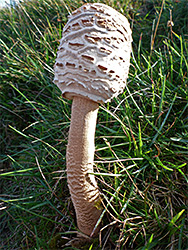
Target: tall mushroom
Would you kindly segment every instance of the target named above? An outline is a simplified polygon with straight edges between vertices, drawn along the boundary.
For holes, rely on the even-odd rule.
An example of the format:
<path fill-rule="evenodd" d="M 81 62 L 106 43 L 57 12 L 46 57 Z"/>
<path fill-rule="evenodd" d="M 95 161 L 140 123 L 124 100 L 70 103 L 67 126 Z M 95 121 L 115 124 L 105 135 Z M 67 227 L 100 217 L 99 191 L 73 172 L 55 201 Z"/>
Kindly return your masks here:
<path fill-rule="evenodd" d="M 93 232 L 96 224 L 101 215 L 101 211 L 98 205 L 100 198 L 99 192 L 95 178 L 93 174 L 93 164 L 95 147 L 94 141 L 97 115 L 99 104 L 108 102 L 122 92 L 125 86 L 128 75 L 130 61 L 131 45 L 132 39 L 130 26 L 126 18 L 115 10 L 105 4 L 97 3 L 88 3 L 73 12 L 69 17 L 67 24 L 64 26 L 62 38 L 58 49 L 56 62 L 54 67 L 55 75 L 54 82 L 62 92 L 63 97 L 73 100 L 72 107 L 71 120 L 66 157 L 67 171 L 67 179 L 72 201 L 76 212 L 77 223 L 79 230 L 88 236 L 95 236 L 98 232 L 99 228 Z"/>

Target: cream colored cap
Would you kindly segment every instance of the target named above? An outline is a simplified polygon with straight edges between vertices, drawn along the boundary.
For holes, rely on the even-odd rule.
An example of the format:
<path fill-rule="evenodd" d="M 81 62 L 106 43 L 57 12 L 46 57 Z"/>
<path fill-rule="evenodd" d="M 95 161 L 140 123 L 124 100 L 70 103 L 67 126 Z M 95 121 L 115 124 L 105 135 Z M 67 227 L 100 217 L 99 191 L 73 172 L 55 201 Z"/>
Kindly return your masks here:
<path fill-rule="evenodd" d="M 99 3 L 88 3 L 73 12 L 69 17 L 68 21 L 63 30 L 63 35 L 58 49 L 56 62 L 54 66 L 55 75 L 54 82 L 62 92 L 63 97 L 71 99 L 75 96 L 83 96 L 99 103 L 107 102 L 121 93 L 122 93 L 125 86 L 128 75 L 130 61 L 131 45 L 132 39 L 130 26 L 126 17 L 107 5 Z"/>

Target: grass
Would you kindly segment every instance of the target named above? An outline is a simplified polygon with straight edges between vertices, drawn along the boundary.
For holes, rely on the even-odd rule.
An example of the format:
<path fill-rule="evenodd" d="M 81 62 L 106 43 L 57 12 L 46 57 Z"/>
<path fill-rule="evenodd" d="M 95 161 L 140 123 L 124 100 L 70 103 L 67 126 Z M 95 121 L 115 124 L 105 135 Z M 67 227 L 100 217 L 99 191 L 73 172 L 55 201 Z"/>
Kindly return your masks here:
<path fill-rule="evenodd" d="M 98 240 L 85 248 L 87 249 L 135 249 L 144 250 L 155 249 L 184 250 L 188 248 L 187 227 L 187 198 L 188 126 L 188 97 L 187 24 L 187 0 L 178 1 L 166 0 L 161 6 L 161 1 L 144 1 L 138 0 L 133 2 L 129 1 L 104 1 L 128 17 L 133 31 L 133 52 L 128 83 L 123 94 L 109 104 L 100 106 L 96 134 L 95 171 L 103 203 L 102 229 Z M 0 10 L 0 78 L 1 112 L 0 141 L 1 145 L 0 170 L 0 249 L 79 249 L 70 245 L 71 240 L 75 237 L 76 228 L 74 212 L 66 182 L 65 158 L 68 130 L 70 123 L 70 102 L 61 98 L 60 93 L 53 83 L 53 67 L 59 40 L 68 14 L 83 3 L 82 1 L 53 1 L 49 0 L 37 1 L 33 0 L 21 4 L 14 8 Z M 166 26 L 169 20 L 175 24 Z"/>

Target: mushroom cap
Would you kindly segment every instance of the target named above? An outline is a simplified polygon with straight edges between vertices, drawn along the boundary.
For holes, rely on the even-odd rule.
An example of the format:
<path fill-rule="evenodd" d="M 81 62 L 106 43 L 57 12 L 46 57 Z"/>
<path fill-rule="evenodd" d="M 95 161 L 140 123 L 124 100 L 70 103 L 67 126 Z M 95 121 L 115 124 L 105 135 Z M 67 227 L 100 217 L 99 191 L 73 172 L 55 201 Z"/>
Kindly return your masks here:
<path fill-rule="evenodd" d="M 54 82 L 62 92 L 64 98 L 71 99 L 75 96 L 82 96 L 90 99 L 96 102 L 103 103 L 107 102 L 121 93 L 122 93 L 125 86 L 128 75 L 130 62 L 131 46 L 132 39 L 130 26 L 127 18 L 112 8 L 104 4 L 98 3 L 87 3 L 73 12 L 68 18 L 68 23 L 64 26 L 62 38 L 58 49 L 56 63 L 55 61 L 54 69 L 55 73 Z"/>

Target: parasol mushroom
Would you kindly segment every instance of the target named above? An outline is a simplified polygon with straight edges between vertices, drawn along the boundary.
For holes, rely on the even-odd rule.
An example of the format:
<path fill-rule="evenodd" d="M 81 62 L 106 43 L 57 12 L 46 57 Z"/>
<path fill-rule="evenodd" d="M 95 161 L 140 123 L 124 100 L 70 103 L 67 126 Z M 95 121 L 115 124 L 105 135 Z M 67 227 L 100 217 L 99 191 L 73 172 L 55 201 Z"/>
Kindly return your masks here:
<path fill-rule="evenodd" d="M 100 202 L 100 196 L 98 188 L 93 172 L 94 151 L 95 149 L 94 141 L 98 108 L 100 103 L 104 103 L 108 102 L 122 92 L 125 86 L 128 75 L 130 61 L 131 45 L 132 39 L 130 26 L 126 17 L 107 5 L 99 3 L 88 3 L 76 10 L 70 15 L 67 23 L 64 27 L 57 54 L 57 58 L 54 67 L 55 75 L 54 82 L 60 89 L 64 98 L 73 100 L 71 115 L 71 120 L 66 157 L 67 171 L 67 179 L 72 201 L 76 212 L 77 223 L 79 230 L 88 236 L 96 236 L 98 232 L 99 227 L 93 232 L 95 226 L 101 215 L 101 211 L 98 205 Z"/>

